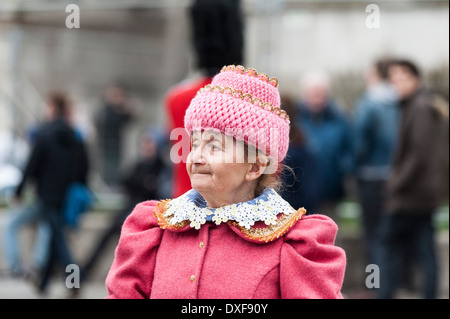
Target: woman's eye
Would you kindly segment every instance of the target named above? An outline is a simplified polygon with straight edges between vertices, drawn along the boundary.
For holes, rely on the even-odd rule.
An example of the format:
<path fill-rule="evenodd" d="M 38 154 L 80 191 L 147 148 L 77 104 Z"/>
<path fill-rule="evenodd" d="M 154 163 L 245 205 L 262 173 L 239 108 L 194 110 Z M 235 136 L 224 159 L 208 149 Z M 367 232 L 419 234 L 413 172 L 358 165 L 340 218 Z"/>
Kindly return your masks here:
<path fill-rule="evenodd" d="M 213 152 L 215 151 L 219 151 L 220 149 L 220 147 L 214 144 L 208 144 L 208 146 L 209 150 Z"/>

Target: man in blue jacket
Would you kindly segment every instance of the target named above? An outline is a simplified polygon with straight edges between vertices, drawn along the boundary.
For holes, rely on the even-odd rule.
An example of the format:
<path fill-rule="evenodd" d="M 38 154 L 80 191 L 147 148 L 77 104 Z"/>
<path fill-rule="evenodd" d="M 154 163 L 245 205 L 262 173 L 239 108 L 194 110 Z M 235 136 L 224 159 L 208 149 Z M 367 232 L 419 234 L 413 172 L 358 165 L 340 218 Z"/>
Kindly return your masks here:
<path fill-rule="evenodd" d="M 310 73 L 305 78 L 303 82 L 302 100 L 299 105 L 299 117 L 297 122 L 307 136 L 307 148 L 312 155 L 317 165 L 319 188 L 319 208 L 317 213 L 325 214 L 334 219 L 336 218 L 336 207 L 339 202 L 345 195 L 344 186 L 344 180 L 346 175 L 351 172 L 353 166 L 351 140 L 351 126 L 342 109 L 331 99 L 329 89 L 329 81 L 327 75 L 320 73 Z"/>
<path fill-rule="evenodd" d="M 380 218 L 385 210 L 385 189 L 391 165 L 394 149 L 396 144 L 399 118 L 400 113 L 397 100 L 397 95 L 389 83 L 387 71 L 390 61 L 386 60 L 378 60 L 369 71 L 366 78 L 367 84 L 366 92 L 356 104 L 354 116 L 354 149 L 359 200 L 361 208 L 367 264 L 378 264 L 376 253 L 379 241 L 379 234 L 378 229 Z"/>

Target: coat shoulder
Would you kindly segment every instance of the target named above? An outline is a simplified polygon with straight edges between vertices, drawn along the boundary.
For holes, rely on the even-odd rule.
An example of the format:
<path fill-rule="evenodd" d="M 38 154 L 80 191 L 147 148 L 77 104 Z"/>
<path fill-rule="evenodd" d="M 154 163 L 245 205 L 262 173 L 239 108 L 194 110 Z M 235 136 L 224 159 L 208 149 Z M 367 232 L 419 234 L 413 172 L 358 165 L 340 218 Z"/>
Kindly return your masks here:
<path fill-rule="evenodd" d="M 325 243 L 334 244 L 335 239 L 338 229 L 338 227 L 334 221 L 329 217 L 324 215 L 318 214 L 313 214 L 311 215 L 306 215 L 297 223 L 292 228 L 286 235 L 284 238 L 284 241 L 317 241 Z"/>
<path fill-rule="evenodd" d="M 135 232 L 144 231 L 154 227 L 158 227 L 158 222 L 154 214 L 155 210 L 161 202 L 153 200 L 151 201 L 147 201 L 137 204 L 125 221 L 123 227 L 123 231 L 131 232 Z"/>

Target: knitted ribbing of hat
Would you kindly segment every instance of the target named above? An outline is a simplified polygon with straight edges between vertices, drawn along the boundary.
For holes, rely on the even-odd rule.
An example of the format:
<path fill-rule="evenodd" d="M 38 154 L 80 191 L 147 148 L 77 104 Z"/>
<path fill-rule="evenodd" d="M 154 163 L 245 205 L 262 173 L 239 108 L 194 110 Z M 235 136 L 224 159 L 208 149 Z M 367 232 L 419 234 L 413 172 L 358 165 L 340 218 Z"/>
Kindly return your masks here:
<path fill-rule="evenodd" d="M 238 140 L 242 140 L 262 151 L 273 159 L 279 161 L 285 158 L 289 141 L 289 123 L 269 110 L 263 109 L 249 102 L 228 94 L 208 90 L 199 92 L 192 101 L 185 115 L 185 127 L 189 134 L 198 130 L 215 130 L 234 137 Z M 211 86 L 229 87 L 234 90 L 242 91 L 271 104 L 275 107 L 280 107 L 280 98 L 278 90 L 273 85 L 254 77 L 225 70 L 214 77 Z"/>
<path fill-rule="evenodd" d="M 222 72 L 217 75 L 211 85 L 217 85 L 223 88 L 225 87 L 229 87 L 235 90 L 240 90 L 245 93 L 251 94 L 254 98 L 258 98 L 265 102 L 269 103 L 274 107 L 280 108 L 280 98 L 278 90 L 270 84 L 259 79 L 254 77 L 243 74 L 239 74 L 234 72 Z"/>

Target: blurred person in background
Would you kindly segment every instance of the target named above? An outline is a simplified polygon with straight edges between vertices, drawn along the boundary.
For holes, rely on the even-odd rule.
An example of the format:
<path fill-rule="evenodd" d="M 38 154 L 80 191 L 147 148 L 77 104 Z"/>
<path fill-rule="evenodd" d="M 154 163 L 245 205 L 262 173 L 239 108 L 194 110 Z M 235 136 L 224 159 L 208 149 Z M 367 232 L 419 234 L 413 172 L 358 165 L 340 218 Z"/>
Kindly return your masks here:
<path fill-rule="evenodd" d="M 203 73 L 199 77 L 181 82 L 169 91 L 165 99 L 165 108 L 170 124 L 170 130 L 177 128 L 184 128 L 184 116 L 187 108 L 199 89 L 211 83 L 213 76 L 217 74 L 224 65 L 233 64 L 243 64 L 243 24 L 239 0 L 195 0 L 190 10 L 190 14 L 193 38 L 193 44 L 196 56 L 197 67 Z M 186 168 L 187 154 L 178 154 L 181 159 L 181 163 L 174 163 L 173 172 L 173 186 L 172 197 L 178 197 L 191 189 L 191 183 Z M 178 145 L 186 143 L 181 149 L 190 149 L 190 138 L 183 129 L 177 139 L 172 142 Z"/>
<path fill-rule="evenodd" d="M 163 170 L 165 165 L 159 153 L 156 133 L 152 128 L 148 128 L 140 135 L 140 157 L 125 176 L 122 182 L 124 186 L 127 197 L 125 207 L 116 214 L 112 222 L 106 231 L 101 236 L 88 256 L 85 264 L 82 270 L 83 280 L 87 280 L 105 248 L 114 235 L 119 235 L 123 223 L 136 205 L 144 201 L 161 197 L 159 181 L 159 177 Z"/>
<path fill-rule="evenodd" d="M 344 181 L 346 175 L 352 172 L 353 166 L 353 162 L 351 142 L 351 126 L 344 112 L 332 99 L 330 95 L 330 82 L 327 74 L 320 72 L 310 72 L 302 79 L 301 86 L 302 98 L 298 106 L 299 116 L 296 122 L 302 129 L 305 134 L 307 142 L 306 146 L 308 150 L 312 155 L 317 166 L 319 189 L 319 203 L 318 212 L 327 215 L 336 221 L 337 215 L 336 210 L 338 202 L 345 196 Z"/>
<path fill-rule="evenodd" d="M 380 262 L 381 284 L 379 290 L 379 298 L 394 298 L 399 278 L 402 271 L 401 258 L 404 252 L 412 249 L 415 258 L 421 270 L 424 298 L 437 298 L 438 268 L 435 249 L 434 236 L 433 214 L 442 201 L 442 189 L 448 176 L 443 176 L 442 172 L 445 171 L 445 159 L 448 155 L 448 143 L 444 137 L 448 135 L 448 102 L 442 104 L 442 98 L 433 93 L 423 86 L 420 70 L 414 63 L 408 60 L 396 60 L 389 65 L 389 79 L 400 98 L 400 105 L 402 112 L 398 141 L 391 173 L 388 180 L 387 189 L 387 214 L 383 217 L 382 236 Z"/>
<path fill-rule="evenodd" d="M 318 181 L 316 163 L 306 147 L 306 139 L 305 135 L 302 131 L 297 122 L 297 113 L 298 113 L 294 99 L 289 96 L 281 96 L 281 103 L 282 106 L 289 116 L 291 124 L 289 138 L 290 142 L 287 154 L 284 164 L 291 169 L 285 170 L 282 175 L 283 187 L 281 195 L 291 206 L 297 209 L 304 206 L 308 213 L 315 213 L 317 209 L 319 197 Z"/>
<path fill-rule="evenodd" d="M 366 76 L 366 91 L 356 105 L 354 116 L 354 151 L 359 202 L 361 207 L 363 232 L 366 255 L 366 264 L 378 264 L 377 255 L 379 240 L 379 233 L 378 228 L 381 216 L 385 210 L 386 192 L 385 188 L 391 167 L 392 159 L 397 139 L 399 112 L 397 95 L 388 81 L 388 68 L 390 60 L 386 59 L 380 59 L 372 66 Z"/>
<path fill-rule="evenodd" d="M 125 127 L 136 114 L 138 110 L 136 105 L 131 101 L 124 86 L 117 84 L 112 84 L 106 88 L 103 97 L 103 104 L 95 119 L 101 153 L 101 158 L 102 176 L 106 184 L 111 187 L 116 187 L 120 185 L 120 171 L 122 156 L 122 144 L 124 131 Z"/>
<path fill-rule="evenodd" d="M 35 269 L 40 269 L 44 268 L 46 264 L 51 236 L 50 226 L 39 219 L 39 206 L 35 200 L 30 203 L 24 203 L 21 199 L 20 201 L 13 199 L 12 207 L 8 212 L 2 235 L 3 252 L 9 275 L 14 278 L 24 278 L 28 276 L 29 272 Z M 19 236 L 21 228 L 32 224 L 36 226 L 36 236 L 34 241 L 34 245 L 30 263 L 30 269 L 24 268 L 21 256 Z M 21 173 L 16 184 L 12 188 L 13 194 L 22 180 L 23 174 Z M 35 139 L 31 137 L 28 141 L 31 147 L 34 145 Z M 46 117 L 45 122 L 51 119 Z M 38 128 L 32 130 L 37 132 Z"/>
<path fill-rule="evenodd" d="M 41 292 L 45 291 L 48 280 L 53 259 L 59 260 L 63 273 L 67 264 L 72 264 L 73 260 L 63 231 L 64 225 L 63 205 L 67 197 L 67 192 L 71 184 L 75 182 L 86 183 L 86 179 L 88 167 L 88 160 L 86 150 L 81 139 L 70 125 L 71 104 L 65 92 L 53 92 L 48 95 L 45 111 L 46 122 L 39 128 L 31 154 L 26 166 L 23 178 L 15 193 L 17 203 L 21 201 L 23 190 L 27 182 L 32 181 L 36 183 L 36 202 L 33 209 L 33 213 L 38 221 L 44 224 L 50 232 L 43 241 L 43 236 L 39 237 L 42 241 L 38 244 L 42 259 L 40 264 L 34 266 L 41 267 L 31 272 L 31 278 Z M 6 245 L 15 245 L 13 240 Z"/>

